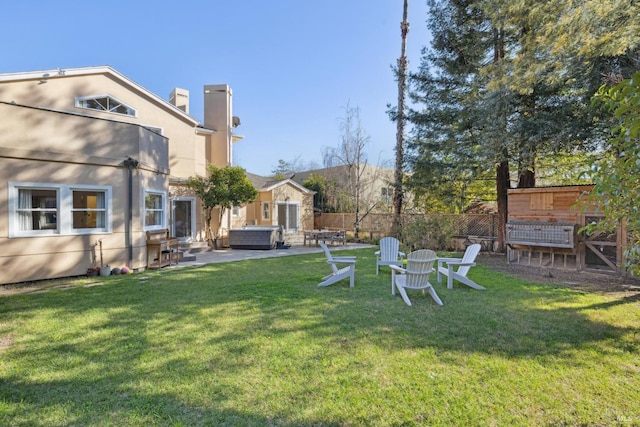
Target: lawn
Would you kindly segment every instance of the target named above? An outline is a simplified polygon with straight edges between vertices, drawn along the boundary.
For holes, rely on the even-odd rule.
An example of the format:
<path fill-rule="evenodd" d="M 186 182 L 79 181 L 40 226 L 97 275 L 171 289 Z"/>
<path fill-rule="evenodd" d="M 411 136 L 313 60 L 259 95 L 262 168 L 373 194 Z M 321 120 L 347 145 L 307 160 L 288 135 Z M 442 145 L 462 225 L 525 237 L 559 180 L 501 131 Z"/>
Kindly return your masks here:
<path fill-rule="evenodd" d="M 316 286 L 329 267 L 321 254 L 254 260 L 70 281 L 69 288 L 52 288 L 48 292 L 0 296 L 0 426 L 151 426 L 253 426 L 362 426 L 410 425 L 475 426 L 640 425 L 640 300 L 633 295 L 586 293 L 561 286 L 530 283 L 478 265 L 469 275 L 488 290 L 478 291 L 458 285 L 452 290 L 435 284 L 444 306 L 438 307 L 427 293 L 411 292 L 412 308 L 390 292 L 390 269 L 386 268 L 376 277 L 373 248 L 347 252 L 358 257 L 355 288 L 348 288 L 348 280 L 323 289 Z"/>

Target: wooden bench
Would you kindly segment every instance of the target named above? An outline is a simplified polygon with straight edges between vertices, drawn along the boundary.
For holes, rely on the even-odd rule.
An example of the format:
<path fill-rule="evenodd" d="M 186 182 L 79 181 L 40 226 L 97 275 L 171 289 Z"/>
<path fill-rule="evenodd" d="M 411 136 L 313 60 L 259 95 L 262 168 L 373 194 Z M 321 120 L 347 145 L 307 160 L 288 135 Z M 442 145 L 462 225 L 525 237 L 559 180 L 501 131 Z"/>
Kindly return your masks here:
<path fill-rule="evenodd" d="M 179 246 L 178 239 L 170 237 L 168 229 L 163 229 L 159 230 L 146 231 L 147 241 L 147 262 L 146 264 L 148 269 L 155 268 L 161 268 L 178 262 L 179 258 Z"/>

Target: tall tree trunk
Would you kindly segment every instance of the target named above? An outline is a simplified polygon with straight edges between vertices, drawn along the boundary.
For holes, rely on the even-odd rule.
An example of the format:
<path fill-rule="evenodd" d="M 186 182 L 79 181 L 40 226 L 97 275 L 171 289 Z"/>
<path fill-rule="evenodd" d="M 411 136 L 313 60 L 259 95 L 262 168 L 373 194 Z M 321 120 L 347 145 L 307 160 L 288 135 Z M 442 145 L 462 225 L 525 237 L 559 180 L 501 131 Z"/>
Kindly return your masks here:
<path fill-rule="evenodd" d="M 497 164 L 496 171 L 497 210 L 498 216 L 498 228 L 497 232 L 498 242 L 498 252 L 504 252 L 506 248 L 506 227 L 508 216 L 508 190 L 510 186 L 509 167 L 508 160 L 503 160 Z"/>
<path fill-rule="evenodd" d="M 394 208 L 394 223 L 393 232 L 397 237 L 401 237 L 402 231 L 403 184 L 404 160 L 404 148 L 405 100 L 407 69 L 406 48 L 406 41 L 409 28 L 409 24 L 407 20 L 408 10 L 408 0 L 404 0 L 403 13 L 403 20 L 401 23 L 401 55 L 397 62 L 398 68 L 398 96 L 397 119 L 396 150 L 395 176 L 393 200 Z"/>
<path fill-rule="evenodd" d="M 358 149 L 357 158 L 355 168 L 355 210 L 354 233 L 354 237 L 356 240 L 359 239 L 360 222 L 361 221 L 360 214 L 360 162 L 359 160 L 361 155 Z"/>
<path fill-rule="evenodd" d="M 518 182 L 518 188 L 535 188 L 535 171 L 528 169 L 522 169 L 520 172 Z"/>
<path fill-rule="evenodd" d="M 498 251 L 503 253 L 506 249 L 506 226 L 508 218 L 508 190 L 510 187 L 509 154 L 503 137 L 502 146 L 496 168 L 496 191 L 497 201 L 498 223 L 497 238 L 498 236 Z M 503 61 L 505 57 L 504 36 L 504 31 L 500 29 L 494 29 L 494 65 Z M 502 132 L 506 134 L 507 124 L 506 109 L 504 105 L 497 118 L 502 128 Z"/>

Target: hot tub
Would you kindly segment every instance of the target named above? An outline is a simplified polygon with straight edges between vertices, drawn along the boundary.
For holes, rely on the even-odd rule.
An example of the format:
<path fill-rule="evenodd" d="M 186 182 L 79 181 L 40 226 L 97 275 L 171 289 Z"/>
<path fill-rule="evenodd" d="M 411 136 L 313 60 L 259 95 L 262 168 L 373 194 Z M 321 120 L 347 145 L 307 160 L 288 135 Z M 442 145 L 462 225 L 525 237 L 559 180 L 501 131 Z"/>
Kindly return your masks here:
<path fill-rule="evenodd" d="M 273 249 L 276 247 L 278 241 L 282 241 L 281 230 L 280 226 L 248 226 L 229 230 L 229 244 L 232 249 L 262 249 L 266 250 Z"/>

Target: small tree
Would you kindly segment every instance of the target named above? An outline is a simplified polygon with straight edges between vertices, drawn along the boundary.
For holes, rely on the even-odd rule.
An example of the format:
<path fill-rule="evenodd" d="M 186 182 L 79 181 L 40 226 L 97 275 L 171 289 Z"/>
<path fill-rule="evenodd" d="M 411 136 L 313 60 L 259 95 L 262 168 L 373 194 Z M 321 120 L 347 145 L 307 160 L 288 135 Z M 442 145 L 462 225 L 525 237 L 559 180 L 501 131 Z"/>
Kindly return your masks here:
<path fill-rule="evenodd" d="M 640 198 L 640 187 L 637 183 L 640 179 L 640 71 L 630 79 L 625 80 L 610 88 L 602 86 L 595 99 L 603 102 L 614 111 L 615 116 L 619 121 L 618 127 L 612 130 L 614 137 L 610 140 L 607 149 L 601 158 L 592 165 L 595 175 L 595 185 L 589 196 L 589 200 L 595 205 L 601 207 L 604 217 L 602 221 L 587 227 L 587 231 L 609 231 L 624 223 L 630 239 L 629 245 L 625 251 L 625 266 L 632 274 L 640 275 L 640 210 L 637 203 Z"/>
<path fill-rule="evenodd" d="M 330 167 L 337 164 L 345 167 L 349 186 L 349 197 L 355 214 L 354 229 L 354 236 L 357 240 L 359 236 L 359 230 L 361 222 L 372 208 L 368 206 L 364 215 L 362 215 L 361 210 L 367 201 L 362 199 L 364 193 L 363 188 L 364 184 L 363 177 L 367 168 L 367 156 L 364 150 L 370 139 L 363 128 L 360 117 L 360 111 L 358 107 L 353 108 L 348 105 L 345 108 L 345 118 L 340 122 L 341 137 L 341 141 L 338 147 L 332 147 L 326 148 L 324 154 L 325 166 Z"/>
<path fill-rule="evenodd" d="M 205 219 L 205 233 L 210 245 L 217 248 L 217 242 L 220 237 L 222 220 L 225 212 L 235 206 L 239 206 L 254 201 L 258 194 L 252 183 L 247 178 L 243 168 L 230 166 L 220 168 L 209 164 L 207 177 L 190 177 L 187 182 L 187 186 L 191 189 L 202 202 Z M 218 208 L 217 228 L 214 235 L 211 225 L 214 208 Z"/>

